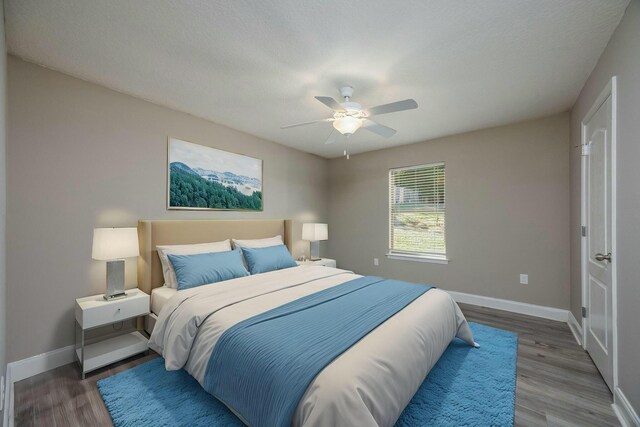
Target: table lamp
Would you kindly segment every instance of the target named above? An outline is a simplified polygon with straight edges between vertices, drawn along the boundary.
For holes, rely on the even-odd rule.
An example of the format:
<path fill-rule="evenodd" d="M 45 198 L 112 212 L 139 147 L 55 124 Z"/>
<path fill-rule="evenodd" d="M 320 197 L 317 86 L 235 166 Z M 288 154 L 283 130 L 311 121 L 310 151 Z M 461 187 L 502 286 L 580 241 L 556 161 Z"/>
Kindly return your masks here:
<path fill-rule="evenodd" d="M 107 291 L 104 296 L 105 300 L 110 300 L 126 296 L 124 289 L 124 284 L 125 258 L 137 257 L 139 254 L 138 236 L 136 228 L 95 228 L 93 236 L 92 259 L 98 260 L 107 261 L 106 275 L 107 287 Z"/>
<path fill-rule="evenodd" d="M 302 231 L 302 239 L 310 242 L 310 260 L 314 261 L 320 259 L 319 254 L 319 240 L 328 240 L 328 225 L 321 223 L 304 223 Z"/>

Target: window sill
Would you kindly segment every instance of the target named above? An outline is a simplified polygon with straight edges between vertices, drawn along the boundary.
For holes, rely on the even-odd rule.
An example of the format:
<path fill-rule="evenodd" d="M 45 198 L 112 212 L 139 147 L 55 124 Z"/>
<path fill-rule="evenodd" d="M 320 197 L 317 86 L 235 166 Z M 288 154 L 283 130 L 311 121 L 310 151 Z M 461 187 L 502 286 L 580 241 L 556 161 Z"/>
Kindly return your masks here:
<path fill-rule="evenodd" d="M 386 255 L 388 259 L 397 260 L 401 260 L 422 262 L 440 264 L 449 264 L 449 259 L 442 257 L 438 257 L 418 255 L 401 254 L 393 253 L 387 253 Z"/>

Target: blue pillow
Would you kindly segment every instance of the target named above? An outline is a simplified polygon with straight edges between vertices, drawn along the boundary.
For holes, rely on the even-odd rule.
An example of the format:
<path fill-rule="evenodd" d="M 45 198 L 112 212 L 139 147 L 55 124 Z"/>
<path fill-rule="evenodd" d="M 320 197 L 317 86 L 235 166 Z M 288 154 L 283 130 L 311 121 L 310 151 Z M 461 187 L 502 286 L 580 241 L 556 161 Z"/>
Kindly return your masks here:
<path fill-rule="evenodd" d="M 261 248 L 241 248 L 251 274 L 256 274 L 293 267 L 297 266 L 297 264 L 284 244 Z"/>
<path fill-rule="evenodd" d="M 175 271 L 178 284 L 178 290 L 187 289 L 203 285 L 232 279 L 250 275 L 244 266 L 240 249 L 231 251 L 186 255 L 178 255 L 168 254 L 168 257 Z"/>

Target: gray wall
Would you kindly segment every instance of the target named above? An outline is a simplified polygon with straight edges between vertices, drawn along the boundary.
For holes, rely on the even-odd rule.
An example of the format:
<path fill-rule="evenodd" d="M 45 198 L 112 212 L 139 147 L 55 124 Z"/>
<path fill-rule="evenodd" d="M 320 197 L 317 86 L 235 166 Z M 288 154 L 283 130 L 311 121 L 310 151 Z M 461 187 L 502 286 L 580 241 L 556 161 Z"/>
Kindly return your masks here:
<path fill-rule="evenodd" d="M 336 159 L 330 162 L 330 227 L 329 254 L 337 259 L 339 266 L 361 273 L 434 284 L 444 289 L 567 309 L 569 305 L 569 113 L 564 113 L 542 119 L 443 138 L 426 142 L 352 156 L 350 160 Z M 386 259 L 385 254 L 388 248 L 388 172 L 390 168 L 435 162 L 446 161 L 447 250 L 451 263 L 444 265 Z M 519 273 L 529 273 L 529 285 L 519 285 Z M 380 259 L 379 268 L 373 265 L 373 257 Z"/>
<path fill-rule="evenodd" d="M 632 0 L 623 18 L 581 92 L 571 114 L 571 146 L 581 144 L 581 122 L 595 100 L 612 76 L 618 76 L 617 177 L 617 247 L 618 271 L 617 275 L 618 291 L 618 320 L 619 386 L 636 410 L 640 411 L 640 324 L 637 316 L 640 305 L 640 263 L 637 258 L 640 251 L 640 41 L 640 0 Z M 579 319 L 581 303 L 580 254 L 580 152 L 572 148 L 571 158 L 571 312 Z"/>
<path fill-rule="evenodd" d="M 6 272 L 5 253 L 6 241 L 5 237 L 6 229 L 6 160 L 5 152 L 6 146 L 6 58 L 3 1 L 0 0 L 0 376 L 4 376 L 6 369 L 6 335 L 7 331 L 6 304 Z M 0 420 L 3 420 L 3 411 L 0 411 Z"/>
<path fill-rule="evenodd" d="M 72 344 L 74 340 L 74 298 L 105 292 L 105 263 L 91 260 L 92 228 L 108 226 L 135 226 L 138 219 L 292 218 L 301 221 L 327 221 L 327 161 L 274 143 L 52 71 L 8 56 L 8 211 L 7 215 L 8 321 L 13 326 L 8 332 L 8 360 L 13 361 Z M 261 213 L 241 212 L 192 212 L 166 210 L 167 135 L 263 159 L 265 211 Z M 127 283 L 133 288 L 136 283 L 136 266 L 134 261 L 126 264 Z M 307 246 L 299 241 L 295 254 Z"/>

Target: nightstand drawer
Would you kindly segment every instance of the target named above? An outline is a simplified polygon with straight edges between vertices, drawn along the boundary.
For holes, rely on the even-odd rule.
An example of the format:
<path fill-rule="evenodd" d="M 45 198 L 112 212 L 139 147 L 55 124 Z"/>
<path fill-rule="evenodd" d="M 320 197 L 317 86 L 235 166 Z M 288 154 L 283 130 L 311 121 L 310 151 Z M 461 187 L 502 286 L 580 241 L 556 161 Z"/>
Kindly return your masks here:
<path fill-rule="evenodd" d="M 76 319 L 82 329 L 87 329 L 116 322 L 137 316 L 145 315 L 149 313 L 149 296 L 140 292 L 140 293 L 128 291 L 130 295 L 122 299 L 111 301 L 104 300 L 102 296 L 90 297 L 76 304 Z"/>

